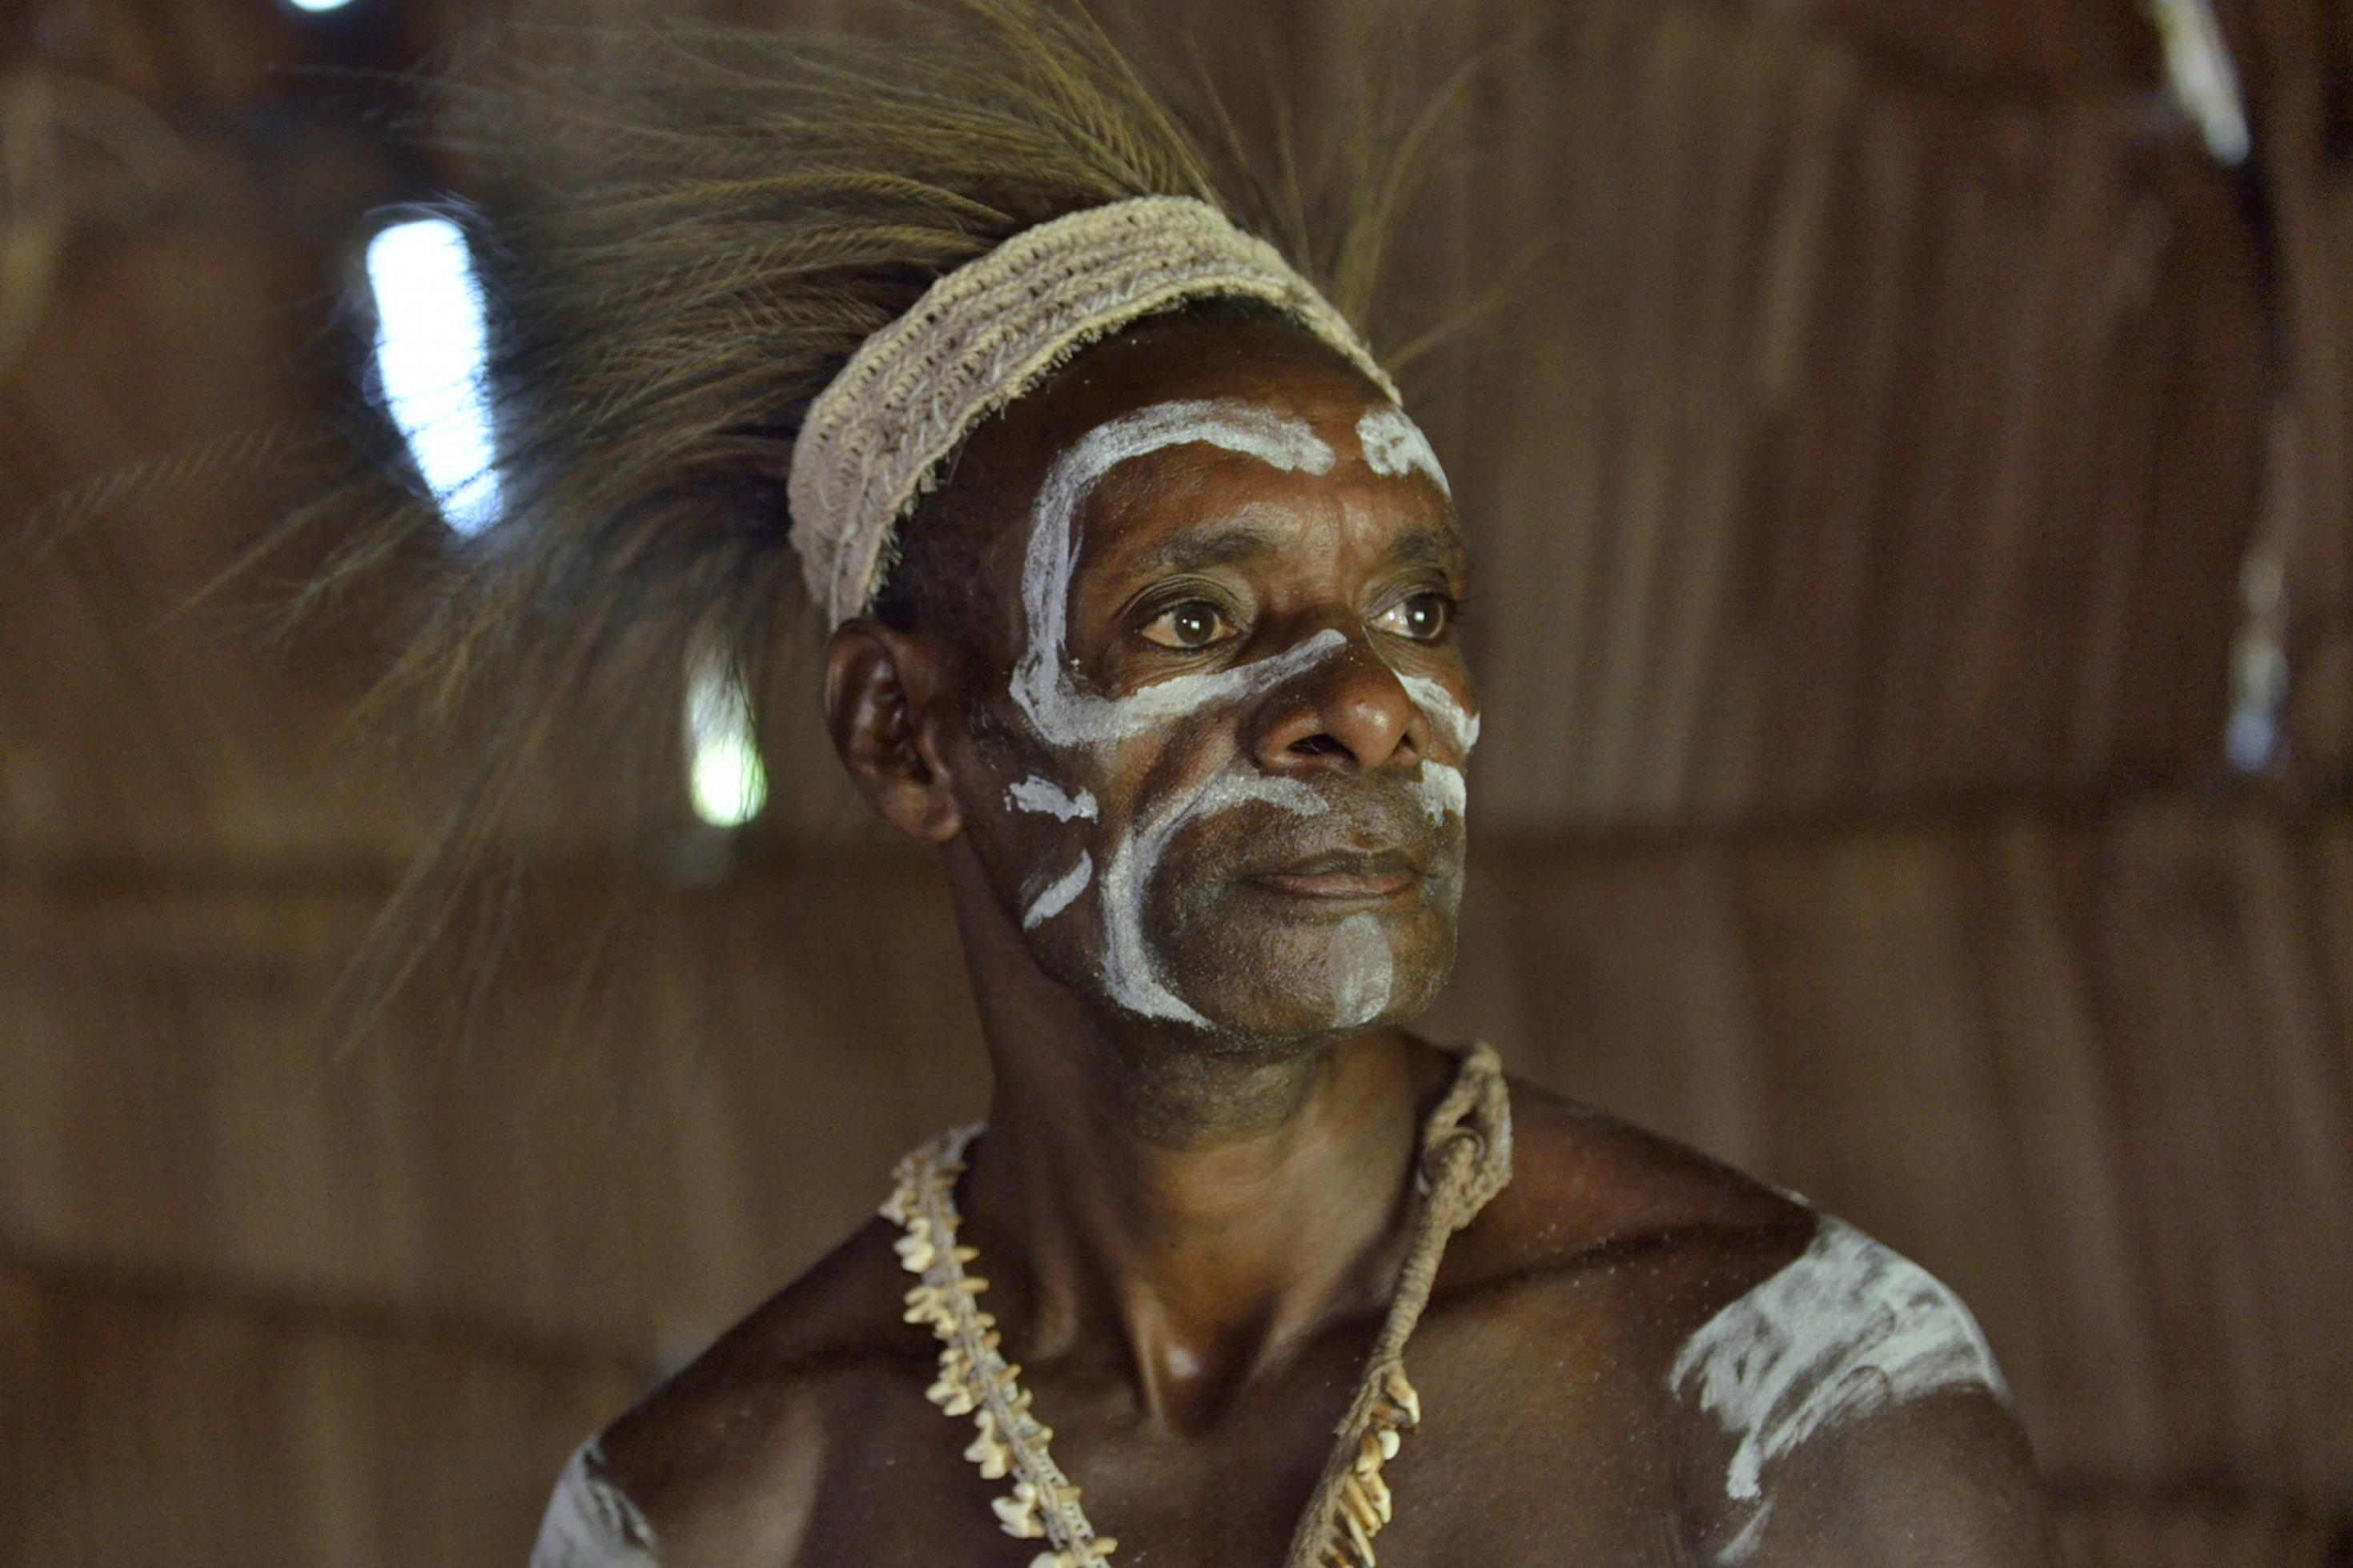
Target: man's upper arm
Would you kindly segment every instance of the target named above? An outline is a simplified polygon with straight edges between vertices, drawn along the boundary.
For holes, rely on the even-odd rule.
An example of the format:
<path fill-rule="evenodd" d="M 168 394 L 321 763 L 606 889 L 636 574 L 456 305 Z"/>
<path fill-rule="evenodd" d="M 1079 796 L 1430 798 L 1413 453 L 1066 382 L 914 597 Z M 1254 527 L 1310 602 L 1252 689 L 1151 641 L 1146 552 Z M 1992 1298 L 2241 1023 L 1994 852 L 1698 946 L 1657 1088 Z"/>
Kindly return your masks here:
<path fill-rule="evenodd" d="M 1824 1215 L 1805 1252 L 1715 1313 L 1678 1352 L 1668 1382 L 1693 1418 L 1693 1479 L 1701 1544 L 1713 1561 L 1743 1568 L 1887 1564 L 2017 1565 L 2055 1563 L 2055 1543 L 2028 1447 L 2007 1406 L 2007 1390 L 1981 1332 L 1959 1299 L 1925 1270 L 1839 1220 Z"/>
<path fill-rule="evenodd" d="M 1819 1434 L 1774 1467 L 1740 1555 L 1725 1552 L 1720 1560 L 1746 1568 L 2042 1568 L 2060 1560 L 2048 1510 L 2026 1442 L 2006 1407 L 1988 1391 L 1951 1389 L 1879 1410 Z"/>
<path fill-rule="evenodd" d="M 546 1510 L 530 1562 L 530 1568 L 653 1568 L 659 1560 L 655 1533 L 636 1504 L 607 1477 L 600 1445 L 593 1439 L 575 1452 L 561 1476 Z"/>

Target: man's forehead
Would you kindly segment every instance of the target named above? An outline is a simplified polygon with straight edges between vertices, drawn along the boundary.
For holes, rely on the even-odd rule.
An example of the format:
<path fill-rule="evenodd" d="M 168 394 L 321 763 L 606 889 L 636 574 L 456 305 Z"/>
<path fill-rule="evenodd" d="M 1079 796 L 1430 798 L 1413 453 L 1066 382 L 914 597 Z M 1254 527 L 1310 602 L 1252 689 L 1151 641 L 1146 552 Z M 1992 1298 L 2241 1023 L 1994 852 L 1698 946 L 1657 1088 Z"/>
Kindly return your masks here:
<path fill-rule="evenodd" d="M 1245 496 L 1279 496 L 1305 477 L 1208 443 L 1190 440 L 1124 455 L 1097 451 L 1110 462 L 1078 461 L 1077 454 L 1112 428 L 1179 404 L 1249 406 L 1260 424 L 1270 419 L 1306 430 L 1325 448 L 1348 491 L 1372 482 L 1356 427 L 1371 411 L 1390 406 L 1382 390 L 1313 337 L 1283 322 L 1247 317 L 1182 315 L 1153 319 L 1088 349 L 1029 395 L 1017 400 L 976 433 L 937 498 L 946 516 L 969 509 L 970 525 L 986 537 L 991 580 L 1013 586 L 1003 605 L 1017 647 L 1025 638 L 1025 605 L 1053 580 L 1067 592 L 1084 555 L 1091 578 L 1112 544 L 1154 516 L 1160 534 L 1208 528 Z M 1422 509 L 1415 526 L 1459 536 L 1442 488 L 1391 476 L 1379 486 Z M 1212 480 L 1234 484 L 1227 508 L 1211 503 Z M 1433 540 L 1419 547 L 1436 552 L 1444 547 Z M 1041 531 L 1056 537 L 1042 550 Z"/>
<path fill-rule="evenodd" d="M 1354 418 L 1308 419 L 1283 408 L 1227 404 L 1226 413 L 1250 413 L 1318 449 L 1313 461 L 1296 461 L 1297 452 L 1268 454 L 1259 441 L 1228 441 L 1226 433 L 1206 426 L 1198 439 L 1176 439 L 1127 455 L 1104 467 L 1073 508 L 1077 551 L 1082 562 L 1113 562 L 1136 571 L 1196 571 L 1244 565 L 1295 549 L 1321 525 L 1377 537 L 1383 556 L 1450 569 L 1467 567 L 1469 551 L 1446 495 L 1435 486 L 1377 469 L 1359 448 Z"/>

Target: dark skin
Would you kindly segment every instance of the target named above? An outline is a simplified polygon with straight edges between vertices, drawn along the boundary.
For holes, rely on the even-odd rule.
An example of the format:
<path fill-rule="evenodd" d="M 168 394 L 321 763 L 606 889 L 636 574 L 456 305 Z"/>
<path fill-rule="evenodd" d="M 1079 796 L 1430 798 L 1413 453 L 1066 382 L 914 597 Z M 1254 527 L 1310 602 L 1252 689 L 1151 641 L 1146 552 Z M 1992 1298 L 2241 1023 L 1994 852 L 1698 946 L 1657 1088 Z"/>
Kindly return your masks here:
<path fill-rule="evenodd" d="M 1425 763 L 1461 767 L 1461 749 L 1408 691 L 1411 676 L 1476 709 L 1449 616 L 1467 592 L 1468 555 L 1444 492 L 1422 473 L 1377 473 L 1360 457 L 1355 426 L 1378 395 L 1337 356 L 1281 323 L 1218 315 L 1158 320 L 1096 347 L 976 435 L 924 526 L 968 527 L 982 544 L 965 623 L 902 631 L 854 621 L 830 645 L 825 709 L 844 763 L 883 819 L 943 856 L 995 1073 L 995 1099 L 958 1197 L 1009 1350 L 1095 1524 L 1133 1564 L 1279 1564 L 1385 1308 L 1409 1233 L 1415 1131 L 1456 1064 L 1402 1027 L 1437 992 L 1452 955 L 1462 818 L 1434 821 L 1411 792 Z M 1715 1563 L 1751 1517 L 1724 1489 L 1732 1438 L 1670 1386 L 1669 1367 L 1693 1331 L 1799 1256 L 1815 1234 L 1811 1212 L 1692 1152 L 1525 1085 L 1514 1085 L 1514 1181 L 1451 1245 L 1409 1358 L 1426 1418 L 1388 1468 L 1398 1510 L 1377 1542 L 1384 1563 Z M 607 1473 L 642 1508 L 670 1564 L 1026 1564 L 1043 1544 L 1002 1535 L 965 1447 L 972 1432 L 926 1402 L 937 1345 L 898 1316 L 908 1279 L 872 1221 L 606 1434 Z M 1767 1468 L 1771 1516 L 1746 1564 L 2006 1564 L 2057 1561 L 2029 1455 L 2008 1412 L 1982 1389 L 1949 1388 L 1831 1425 Z M 1176 399 L 1218 399 L 1304 421 L 1338 458 L 1322 476 L 1194 442 L 1120 463 L 1081 507 L 1065 649 L 1081 689 L 1115 699 L 1191 672 L 1240 668 L 1336 630 L 1330 654 L 1274 684 L 1100 745 L 1042 739 L 1008 689 L 1029 637 L 1021 595 L 1032 498 L 1056 458 L 1107 422 Z M 1219 774 L 1298 781 L 1325 807 L 1313 817 L 1249 803 L 1176 831 L 1138 897 L 1158 973 L 1203 1023 L 1139 1016 L 1108 980 L 1104 878 L 1034 930 L 1022 923 L 1039 884 L 1086 851 L 1100 872 L 1136 826 Z M 1371 1016 L 1350 1017 L 1335 932 L 1365 915 L 1389 959 L 1386 998 Z M 1092 821 L 1007 808 L 1008 790 L 1033 776 L 1094 797 Z"/>

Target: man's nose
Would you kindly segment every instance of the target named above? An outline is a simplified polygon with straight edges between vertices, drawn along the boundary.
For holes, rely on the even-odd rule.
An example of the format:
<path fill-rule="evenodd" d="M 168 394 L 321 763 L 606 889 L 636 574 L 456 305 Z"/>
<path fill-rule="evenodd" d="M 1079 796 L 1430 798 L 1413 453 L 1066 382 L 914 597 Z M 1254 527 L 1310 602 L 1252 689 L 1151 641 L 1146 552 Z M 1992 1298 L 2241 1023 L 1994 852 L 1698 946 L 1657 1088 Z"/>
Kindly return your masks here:
<path fill-rule="evenodd" d="M 1268 694 L 1252 717 L 1249 745 L 1257 762 L 1271 773 L 1296 773 L 1325 768 L 1377 769 L 1402 751 L 1409 755 L 1422 749 L 1421 716 L 1398 676 L 1359 635 L 1349 637 L 1343 647 Z"/>

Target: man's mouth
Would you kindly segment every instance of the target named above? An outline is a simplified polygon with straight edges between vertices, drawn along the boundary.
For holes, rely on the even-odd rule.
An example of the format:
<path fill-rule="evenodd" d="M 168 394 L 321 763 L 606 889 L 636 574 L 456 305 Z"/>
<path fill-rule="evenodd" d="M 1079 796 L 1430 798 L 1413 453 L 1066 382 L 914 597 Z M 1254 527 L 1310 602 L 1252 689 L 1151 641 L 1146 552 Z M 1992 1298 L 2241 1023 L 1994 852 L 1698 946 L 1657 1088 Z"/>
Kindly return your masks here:
<path fill-rule="evenodd" d="M 1398 897 L 1414 889 L 1421 881 L 1422 871 L 1411 857 L 1400 848 L 1377 851 L 1326 851 L 1246 879 L 1252 884 L 1291 897 L 1335 900 L 1376 900 Z"/>

